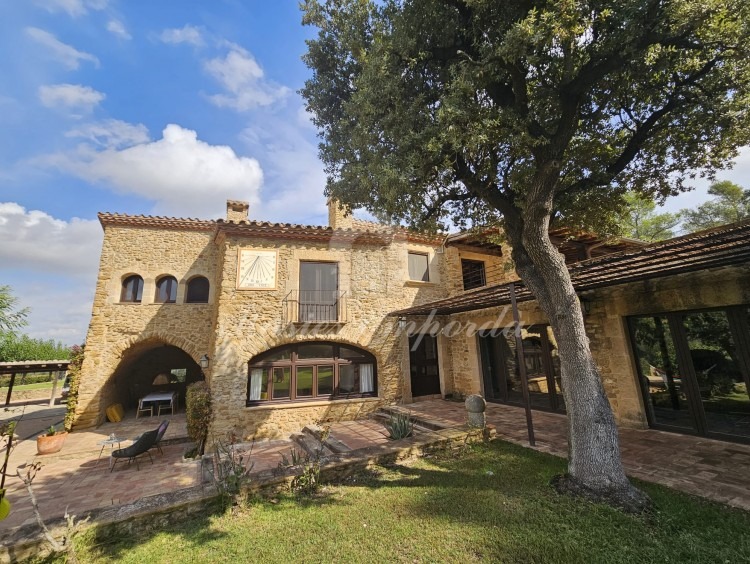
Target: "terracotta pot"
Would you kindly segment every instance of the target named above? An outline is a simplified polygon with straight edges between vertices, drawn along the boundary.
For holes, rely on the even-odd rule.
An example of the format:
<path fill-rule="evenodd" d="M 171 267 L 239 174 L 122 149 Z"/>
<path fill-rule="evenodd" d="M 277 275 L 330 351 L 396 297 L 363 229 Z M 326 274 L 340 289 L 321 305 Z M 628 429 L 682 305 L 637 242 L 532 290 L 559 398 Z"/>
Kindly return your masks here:
<path fill-rule="evenodd" d="M 37 450 L 38 454 L 42 455 L 55 453 L 61 450 L 68 433 L 63 431 L 51 436 L 47 435 L 41 435 L 37 437 Z"/>

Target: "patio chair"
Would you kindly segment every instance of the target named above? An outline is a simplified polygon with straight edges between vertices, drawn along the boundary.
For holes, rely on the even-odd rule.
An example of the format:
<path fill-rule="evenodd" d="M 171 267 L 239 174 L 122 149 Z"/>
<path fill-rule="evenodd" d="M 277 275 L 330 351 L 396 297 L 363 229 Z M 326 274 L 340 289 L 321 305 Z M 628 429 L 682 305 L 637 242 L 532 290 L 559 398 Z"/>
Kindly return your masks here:
<path fill-rule="evenodd" d="M 150 449 L 157 448 L 159 453 L 163 455 L 163 452 L 160 445 L 162 439 L 169 425 L 170 420 L 163 420 L 159 426 L 156 430 L 157 434 L 155 443 Z M 142 435 L 139 435 L 132 440 L 138 441 Z"/>
<path fill-rule="evenodd" d="M 153 465 L 153 459 L 148 451 L 155 445 L 158 429 L 155 430 L 144 432 L 132 445 L 125 448 L 116 450 L 112 452 L 111 457 L 113 461 L 110 466 L 110 472 L 112 472 L 117 463 L 123 459 L 127 459 L 129 463 L 135 460 L 139 471 L 139 465 L 138 458 L 146 453 Z"/>
<path fill-rule="evenodd" d="M 163 455 L 163 452 L 160 445 L 162 439 L 169 425 L 169 420 L 163 420 L 157 429 L 157 434 L 155 443 L 153 447 L 158 449 L 159 453 Z"/>

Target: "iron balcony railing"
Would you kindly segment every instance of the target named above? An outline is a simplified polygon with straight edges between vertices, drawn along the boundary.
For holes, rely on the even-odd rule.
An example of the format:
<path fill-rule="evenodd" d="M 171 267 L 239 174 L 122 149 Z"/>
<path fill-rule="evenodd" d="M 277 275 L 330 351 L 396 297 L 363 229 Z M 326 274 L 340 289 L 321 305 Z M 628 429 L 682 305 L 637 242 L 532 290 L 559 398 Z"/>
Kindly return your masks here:
<path fill-rule="evenodd" d="M 283 314 L 285 323 L 345 323 L 347 319 L 347 303 L 345 291 L 327 291 L 291 290 L 283 300 Z"/>

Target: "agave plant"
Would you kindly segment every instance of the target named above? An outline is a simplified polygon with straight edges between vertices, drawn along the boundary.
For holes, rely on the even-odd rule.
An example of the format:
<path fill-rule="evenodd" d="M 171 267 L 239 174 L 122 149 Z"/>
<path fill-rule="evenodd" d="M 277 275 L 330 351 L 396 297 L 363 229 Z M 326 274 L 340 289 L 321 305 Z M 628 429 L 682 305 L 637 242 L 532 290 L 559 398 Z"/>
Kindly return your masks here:
<path fill-rule="evenodd" d="M 409 414 L 403 413 L 396 413 L 390 415 L 388 420 L 384 424 L 388 432 L 391 439 L 396 440 L 412 436 L 414 424 Z"/>

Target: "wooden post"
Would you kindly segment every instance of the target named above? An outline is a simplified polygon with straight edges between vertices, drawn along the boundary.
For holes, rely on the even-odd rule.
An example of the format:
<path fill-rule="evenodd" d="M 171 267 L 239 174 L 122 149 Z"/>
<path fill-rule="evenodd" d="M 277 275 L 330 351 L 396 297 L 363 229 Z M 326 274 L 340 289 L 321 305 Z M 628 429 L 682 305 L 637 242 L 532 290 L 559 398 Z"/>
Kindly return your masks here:
<path fill-rule="evenodd" d="M 528 384 L 523 347 L 520 318 L 518 310 L 514 283 L 509 283 L 509 292 L 515 326 L 515 338 L 517 349 L 517 359 L 522 386 L 522 394 L 524 402 L 528 434 L 530 446 L 535 446 L 535 441 L 529 395 Z"/>
<path fill-rule="evenodd" d="M 15 372 L 11 374 L 9 385 L 9 386 L 6 398 L 5 404 L 6 408 L 9 404 L 11 399 L 12 390 L 15 382 L 16 373 Z"/>
<path fill-rule="evenodd" d="M 52 407 L 54 406 L 55 402 L 58 383 L 59 378 L 63 371 L 58 371 L 53 378 L 53 383 L 50 400 L 49 401 L 49 406 Z M 50 372 L 53 373 L 53 371 Z"/>

